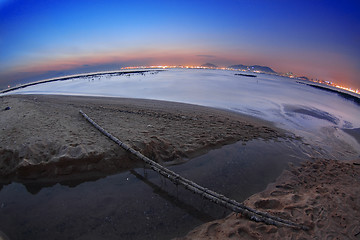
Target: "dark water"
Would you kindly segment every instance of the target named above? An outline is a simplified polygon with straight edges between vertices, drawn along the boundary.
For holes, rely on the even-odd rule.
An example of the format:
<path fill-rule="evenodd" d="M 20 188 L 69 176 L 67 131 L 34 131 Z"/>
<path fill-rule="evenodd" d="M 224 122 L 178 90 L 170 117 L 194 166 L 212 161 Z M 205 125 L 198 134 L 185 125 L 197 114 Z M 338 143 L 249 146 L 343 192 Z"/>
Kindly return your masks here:
<path fill-rule="evenodd" d="M 170 182 L 148 169 L 133 169 L 133 170 L 106 177 L 95 181 L 81 183 L 73 187 L 58 185 L 43 188 L 35 194 L 29 192 L 22 184 L 14 183 L 4 186 L 0 192 L 0 231 L 4 232 L 10 239 L 169 239 L 182 236 L 195 227 L 203 223 L 226 216 L 230 212 L 187 191 L 181 187 L 177 187 Z M 279 175 L 289 162 L 297 163 L 306 158 L 308 149 L 298 143 L 285 140 L 278 142 L 257 140 L 249 142 L 245 145 L 238 143 L 222 147 L 190 161 L 185 164 L 169 167 L 174 171 L 191 180 L 241 202 L 253 194 L 262 190 Z"/>

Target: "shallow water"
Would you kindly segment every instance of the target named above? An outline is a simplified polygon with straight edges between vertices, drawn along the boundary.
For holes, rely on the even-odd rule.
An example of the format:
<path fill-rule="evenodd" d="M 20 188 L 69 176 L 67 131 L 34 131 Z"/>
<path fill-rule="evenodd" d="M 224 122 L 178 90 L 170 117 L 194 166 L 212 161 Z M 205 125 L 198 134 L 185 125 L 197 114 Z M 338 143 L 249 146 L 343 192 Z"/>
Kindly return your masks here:
<path fill-rule="evenodd" d="M 85 182 L 72 187 L 65 186 L 58 184 L 52 187 L 43 188 L 35 194 L 30 193 L 22 184 L 14 183 L 3 187 L 0 193 L 0 229 L 12 239 L 168 239 L 184 235 L 196 226 L 229 214 L 226 210 L 207 201 L 175 185 L 148 169 L 134 169 L 130 171 L 110 176 L 90 182 Z M 220 148 L 180 165 L 169 167 L 174 171 L 197 183 L 241 202 L 253 194 L 264 189 L 268 183 L 274 181 L 289 162 L 297 163 L 308 157 L 303 153 L 312 151 L 307 148 L 299 148 L 299 143 L 287 141 L 267 141 L 255 140 L 245 144 L 237 143 Z"/>
<path fill-rule="evenodd" d="M 14 91 L 9 93 L 34 94 L 63 94 L 141 98 L 174 101 L 228 109 L 260 118 L 276 123 L 278 127 L 288 130 L 303 138 L 310 144 L 314 145 L 320 149 L 324 149 L 323 157 L 339 159 L 352 159 L 360 156 L 360 145 L 354 139 L 340 130 L 344 129 L 360 128 L 360 109 L 359 105 L 336 94 L 298 83 L 294 79 L 264 74 L 254 74 L 258 77 L 249 77 L 236 75 L 237 71 L 214 70 L 204 69 L 170 69 L 165 71 L 113 76 L 107 75 L 96 77 L 87 77 L 55 82 L 46 83 L 28 87 Z"/>

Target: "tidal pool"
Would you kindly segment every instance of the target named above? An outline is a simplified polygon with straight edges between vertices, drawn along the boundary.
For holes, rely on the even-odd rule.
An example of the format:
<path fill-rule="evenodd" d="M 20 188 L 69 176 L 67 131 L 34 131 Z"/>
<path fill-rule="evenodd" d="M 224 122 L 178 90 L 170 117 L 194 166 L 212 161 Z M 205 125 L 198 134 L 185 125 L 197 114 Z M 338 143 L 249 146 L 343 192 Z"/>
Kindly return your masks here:
<path fill-rule="evenodd" d="M 66 185 L 59 184 L 49 187 L 33 184 L 26 186 L 20 183 L 12 183 L 3 187 L 0 193 L 0 229 L 11 239 L 167 239 L 182 236 L 195 227 L 203 223 L 226 216 L 230 212 L 221 207 L 209 202 L 179 186 L 178 187 L 149 169 L 141 168 L 82 183 L 76 182 L 67 182 Z M 271 141 L 255 140 L 245 144 L 237 143 L 213 150 L 204 155 L 180 165 L 170 166 L 170 169 L 195 182 L 208 188 L 223 194 L 240 202 L 257 192 L 264 190 L 269 182 L 273 182 L 289 162 L 296 164 L 305 159 L 309 159 L 312 149 L 301 143 L 288 140 Z"/>

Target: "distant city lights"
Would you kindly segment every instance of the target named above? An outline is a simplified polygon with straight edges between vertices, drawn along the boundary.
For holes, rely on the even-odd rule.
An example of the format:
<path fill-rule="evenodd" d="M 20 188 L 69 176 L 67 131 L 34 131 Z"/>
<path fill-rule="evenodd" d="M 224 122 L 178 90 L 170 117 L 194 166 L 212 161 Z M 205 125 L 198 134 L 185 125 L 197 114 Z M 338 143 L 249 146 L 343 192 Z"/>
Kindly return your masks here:
<path fill-rule="evenodd" d="M 312 82 L 324 85 L 330 86 L 336 88 L 356 94 L 360 96 L 360 89 L 353 89 L 349 87 L 334 83 L 333 82 L 316 79 L 310 79 L 306 77 L 297 77 L 294 73 L 290 72 L 286 73 L 272 73 L 264 72 L 257 70 L 250 70 L 238 69 L 223 67 L 212 67 L 193 65 L 157 65 L 155 66 L 134 66 L 124 67 L 120 69 L 122 70 L 145 69 L 172 69 L 176 68 L 187 69 L 208 69 L 227 70 L 247 72 L 249 71 L 255 73 L 263 73 L 281 76 L 293 79 L 297 79 L 299 80 Z M 59 79 L 57 78 L 51 78 L 53 79 L 49 79 L 38 81 L 39 83 L 44 82 L 45 82 L 49 80 Z M 69 75 L 72 76 L 77 76 L 86 75 L 86 73 L 82 74 Z M 8 89 L 12 88 L 9 84 L 7 87 Z M 20 86 L 19 85 L 19 84 L 15 86 L 16 87 Z M 109 73 L 109 72 L 101 72 L 104 73 Z"/>
<path fill-rule="evenodd" d="M 227 70 L 245 71 L 247 70 L 242 70 L 230 68 L 220 67 L 210 67 L 194 65 L 184 65 L 186 66 L 181 65 L 177 66 L 160 65 L 158 66 L 139 66 L 125 67 L 120 69 L 140 69 L 144 68 L 157 69 L 170 69 L 175 68 L 196 69 L 208 69 Z M 354 89 L 344 86 L 327 81 L 320 80 L 316 79 L 317 80 L 306 80 L 309 81 L 314 82 L 330 86 L 347 91 L 360 95 L 360 90 L 358 89 Z M 274 75 L 277 75 L 282 76 L 294 79 L 301 79 L 291 72 L 288 73 L 278 73 Z M 251 72 L 258 73 L 262 73 L 261 71 L 255 70 L 251 70 Z"/>

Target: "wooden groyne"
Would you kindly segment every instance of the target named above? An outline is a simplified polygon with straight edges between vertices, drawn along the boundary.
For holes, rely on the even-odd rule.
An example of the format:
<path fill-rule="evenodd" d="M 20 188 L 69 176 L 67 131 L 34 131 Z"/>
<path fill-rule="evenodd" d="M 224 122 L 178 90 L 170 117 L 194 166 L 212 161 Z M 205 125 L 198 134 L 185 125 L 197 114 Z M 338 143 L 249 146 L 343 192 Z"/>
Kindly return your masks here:
<path fill-rule="evenodd" d="M 183 186 L 194 193 L 198 194 L 204 198 L 224 207 L 234 212 L 239 213 L 253 221 L 259 222 L 263 222 L 267 224 L 274 225 L 280 227 L 289 227 L 299 229 L 308 230 L 308 227 L 303 225 L 292 222 L 292 221 L 273 216 L 267 213 L 258 211 L 254 209 L 248 207 L 234 200 L 230 199 L 223 195 L 217 193 L 201 186 L 189 180 L 166 168 L 154 161 L 150 159 L 121 141 L 117 138 L 112 135 L 100 126 L 83 112 L 84 111 L 80 110 L 80 114 L 90 123 L 97 129 L 102 133 L 109 138 L 114 142 L 125 150 L 144 162 L 149 165 L 150 168 L 156 172 L 172 181 L 174 184 Z"/>

